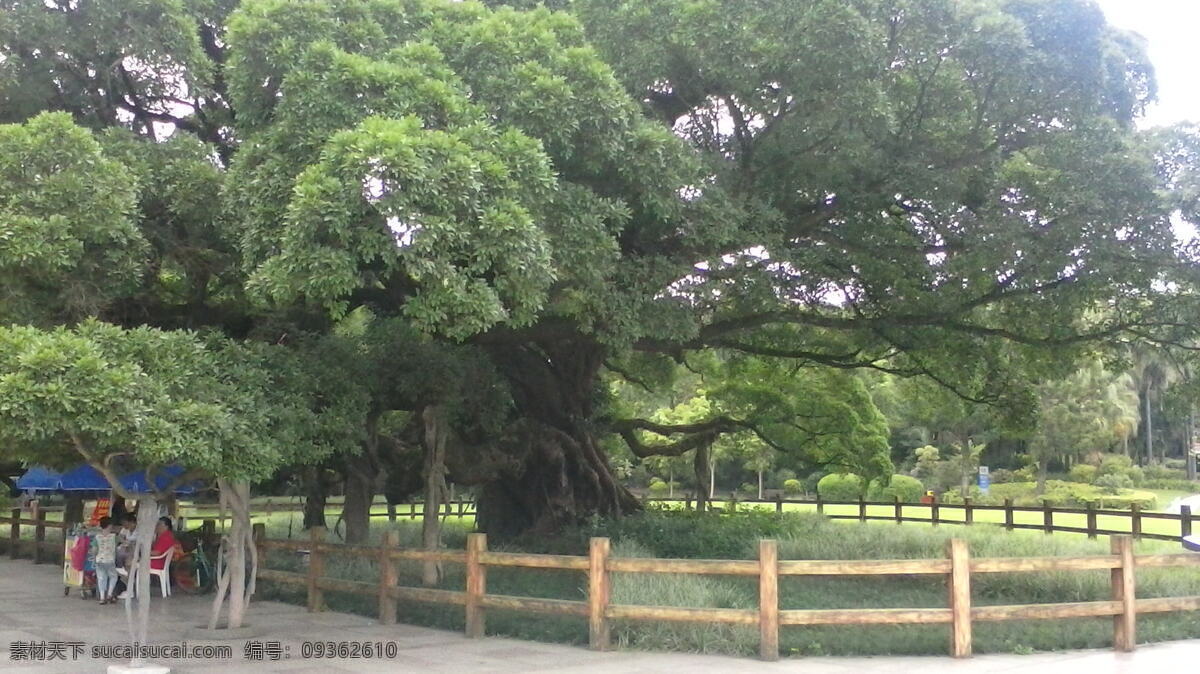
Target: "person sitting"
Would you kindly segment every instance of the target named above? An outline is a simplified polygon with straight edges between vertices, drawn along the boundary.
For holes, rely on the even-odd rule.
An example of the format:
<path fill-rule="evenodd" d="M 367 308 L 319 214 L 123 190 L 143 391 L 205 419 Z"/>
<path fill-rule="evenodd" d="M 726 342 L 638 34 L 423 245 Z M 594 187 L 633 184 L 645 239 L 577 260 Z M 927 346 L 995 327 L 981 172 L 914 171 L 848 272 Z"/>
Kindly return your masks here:
<path fill-rule="evenodd" d="M 150 570 L 162 570 L 165 566 L 166 556 L 175 554 L 178 544 L 173 534 L 173 526 L 170 517 L 162 517 L 155 523 L 155 533 L 150 552 Z M 133 594 L 132 587 L 127 579 L 126 590 L 117 598 L 122 599 L 132 598 Z M 136 540 L 135 535 L 131 534 L 129 544 L 131 549 L 127 561 L 132 559 L 132 547 Z M 133 570 L 129 570 L 127 578 L 132 578 Z M 166 578 L 160 582 L 170 582 Z"/>
<path fill-rule="evenodd" d="M 151 550 L 151 569 L 160 570 L 164 568 L 166 554 L 174 554 L 174 550 L 178 544 L 173 533 L 173 525 L 170 517 L 161 517 L 156 524 L 154 541 Z"/>

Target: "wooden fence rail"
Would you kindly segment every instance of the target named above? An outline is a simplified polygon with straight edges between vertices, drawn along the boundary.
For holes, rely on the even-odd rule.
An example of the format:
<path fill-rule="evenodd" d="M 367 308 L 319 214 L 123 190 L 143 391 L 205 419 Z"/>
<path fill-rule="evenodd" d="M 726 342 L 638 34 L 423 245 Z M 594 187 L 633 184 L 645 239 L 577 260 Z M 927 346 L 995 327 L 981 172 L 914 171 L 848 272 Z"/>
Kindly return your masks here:
<path fill-rule="evenodd" d="M 389 625 L 395 621 L 397 601 L 415 601 L 464 606 L 467 637 L 484 636 L 488 608 L 587 617 L 590 648 L 610 650 L 612 620 L 639 620 L 735 624 L 759 627 L 761 659 L 778 660 L 780 626 L 824 625 L 948 624 L 952 656 L 962 658 L 972 654 L 972 626 L 974 622 L 1112 616 L 1114 649 L 1127 652 L 1135 647 L 1137 615 L 1147 613 L 1200 610 L 1200 596 L 1136 599 L 1135 572 L 1136 567 L 1200 566 L 1200 555 L 1186 553 L 1134 556 L 1131 536 L 1112 536 L 1110 555 L 1058 558 L 971 558 L 966 541 L 950 539 L 944 559 L 904 560 L 779 560 L 776 540 L 760 540 L 758 560 L 709 560 L 612 558 L 609 538 L 592 538 L 588 556 L 545 555 L 488 551 L 486 534 L 469 534 L 465 551 L 399 549 L 394 533 L 379 546 L 326 545 L 324 529 L 314 528 L 307 543 L 256 537 L 264 558 L 272 549 L 303 550 L 309 554 L 306 573 L 260 570 L 262 580 L 307 587 L 308 611 L 323 611 L 325 590 L 378 598 L 380 621 Z M 783 609 L 779 604 L 779 578 L 791 576 L 873 576 L 900 574 L 942 575 L 947 579 L 947 608 L 906 608 L 821 610 Z M 696 608 L 613 604 L 610 598 L 612 573 L 706 574 L 752 576 L 759 580 L 758 609 Z M 1020 605 L 972 606 L 971 581 L 973 574 L 1108 570 L 1111 576 L 1111 599 L 1102 601 Z M 587 573 L 586 600 L 541 599 L 487 593 L 488 567 L 568 570 Z M 442 560 L 465 565 L 465 591 L 398 586 L 395 560 Z M 378 583 L 327 578 L 324 571 L 330 554 L 381 560 Z"/>

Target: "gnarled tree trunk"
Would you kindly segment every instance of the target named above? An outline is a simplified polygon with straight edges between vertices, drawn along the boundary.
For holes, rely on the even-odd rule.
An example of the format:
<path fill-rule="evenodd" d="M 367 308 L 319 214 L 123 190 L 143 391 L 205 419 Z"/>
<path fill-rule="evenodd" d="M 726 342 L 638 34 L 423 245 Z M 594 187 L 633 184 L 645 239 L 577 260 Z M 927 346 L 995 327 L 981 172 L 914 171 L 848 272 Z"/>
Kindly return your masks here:
<path fill-rule="evenodd" d="M 253 539 L 250 518 L 250 486 L 248 482 L 218 479 L 222 502 L 228 505 L 232 518 L 230 528 L 222 538 L 218 559 L 218 573 L 217 588 L 211 609 L 208 628 L 217 629 L 223 605 L 228 599 L 228 614 L 225 626 L 231 629 L 242 628 L 245 612 L 256 587 L 257 565 L 257 551 Z M 247 579 L 247 566 L 249 566 L 249 576 Z"/>
<path fill-rule="evenodd" d="M 480 493 L 478 525 L 490 535 L 503 538 L 531 531 L 542 532 L 581 522 L 592 515 L 619 516 L 641 508 L 635 497 L 617 481 L 598 442 L 592 405 L 604 356 L 603 346 L 583 338 L 493 349 L 492 359 L 510 382 L 520 421 L 507 449 L 518 458 L 516 469 L 485 485 Z"/>

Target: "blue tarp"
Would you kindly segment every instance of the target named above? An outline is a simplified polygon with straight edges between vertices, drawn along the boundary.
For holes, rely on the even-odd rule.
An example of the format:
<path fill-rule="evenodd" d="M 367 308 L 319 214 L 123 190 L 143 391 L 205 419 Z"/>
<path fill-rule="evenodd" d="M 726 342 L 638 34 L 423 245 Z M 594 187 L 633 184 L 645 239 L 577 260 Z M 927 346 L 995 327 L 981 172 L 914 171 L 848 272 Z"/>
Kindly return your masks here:
<path fill-rule="evenodd" d="M 111 488 L 107 480 L 94 467 L 84 464 L 64 473 L 59 473 L 40 466 L 31 467 L 17 482 L 17 488 L 23 491 L 105 491 Z M 143 493 L 147 491 L 147 479 L 143 471 L 120 477 L 121 485 L 130 492 Z M 185 471 L 182 466 L 173 465 L 160 469 L 157 473 L 155 483 L 159 489 L 165 488 L 170 482 Z M 180 485 L 174 492 L 178 494 L 192 494 L 200 487 L 198 483 Z"/>

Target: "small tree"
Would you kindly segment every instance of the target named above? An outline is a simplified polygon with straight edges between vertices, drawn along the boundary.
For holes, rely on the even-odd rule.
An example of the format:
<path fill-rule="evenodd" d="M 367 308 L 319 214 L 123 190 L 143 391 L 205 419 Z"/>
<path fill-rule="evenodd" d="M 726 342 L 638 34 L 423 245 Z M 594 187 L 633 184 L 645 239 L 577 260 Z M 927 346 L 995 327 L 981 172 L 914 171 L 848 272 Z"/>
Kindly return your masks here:
<path fill-rule="evenodd" d="M 266 367 L 272 351 L 233 344 L 221 339 L 202 340 L 197 334 L 140 328 L 128 330 L 90 320 L 73 329 L 40 330 L 32 327 L 0 327 L 0 441 L 19 458 L 61 468 L 83 461 L 97 469 L 120 496 L 138 501 L 138 545 L 134 553 L 138 622 L 131 636 L 135 642 L 145 643 L 149 620 L 149 550 L 159 502 L 179 483 L 205 476 L 218 482 L 234 521 L 223 541 L 222 570 L 212 621 L 214 625 L 223 600 L 229 596 L 229 626 L 238 626 L 254 588 L 255 562 L 248 515 L 249 482 L 267 477 L 274 468 L 304 448 L 299 431 L 313 431 L 317 426 L 305 422 L 305 407 L 287 402 L 277 369 Z M 144 467 L 150 475 L 148 493 L 135 493 L 121 486 L 120 472 Z M 158 468 L 176 462 L 190 469 L 171 484 L 160 484 L 154 477 Z M 246 554 L 250 557 L 250 575 L 246 578 Z"/>

